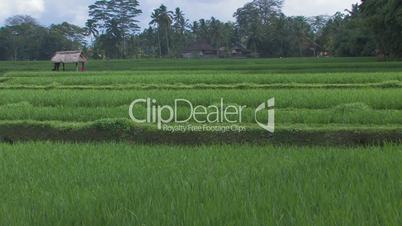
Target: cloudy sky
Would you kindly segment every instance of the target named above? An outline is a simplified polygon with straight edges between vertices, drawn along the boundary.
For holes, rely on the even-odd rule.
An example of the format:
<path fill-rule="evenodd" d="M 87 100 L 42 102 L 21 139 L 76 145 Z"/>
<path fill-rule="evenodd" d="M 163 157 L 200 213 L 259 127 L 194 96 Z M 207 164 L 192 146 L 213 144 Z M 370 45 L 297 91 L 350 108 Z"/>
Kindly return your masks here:
<path fill-rule="evenodd" d="M 4 24 L 4 20 L 11 15 L 20 14 L 26 14 L 31 15 L 39 20 L 41 24 L 48 25 L 52 23 L 59 23 L 65 21 L 79 25 L 83 25 L 87 17 L 87 6 L 91 4 L 96 0 L 0 0 L 0 25 Z M 233 20 L 232 16 L 235 10 L 251 0 L 139 0 L 143 14 L 139 19 L 143 27 L 147 25 L 153 8 L 157 7 L 162 3 L 166 5 L 172 10 L 178 6 L 185 12 L 186 16 L 192 20 L 203 18 L 209 18 L 213 16 L 224 21 Z M 344 11 L 344 9 L 351 8 L 352 5 L 360 0 L 285 0 L 285 4 L 283 10 L 286 15 L 302 15 L 306 16 L 323 15 L 332 15 L 338 11 Z"/>

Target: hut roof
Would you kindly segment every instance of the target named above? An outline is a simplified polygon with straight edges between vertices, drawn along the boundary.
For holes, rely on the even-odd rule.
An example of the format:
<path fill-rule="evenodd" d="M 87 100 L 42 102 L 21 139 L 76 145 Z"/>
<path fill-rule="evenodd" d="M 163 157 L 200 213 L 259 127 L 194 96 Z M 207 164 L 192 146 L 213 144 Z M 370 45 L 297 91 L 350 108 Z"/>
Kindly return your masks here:
<path fill-rule="evenodd" d="M 216 51 L 216 49 L 215 49 L 205 41 L 198 41 L 193 43 L 186 48 L 185 47 L 184 52 L 193 51 Z"/>
<path fill-rule="evenodd" d="M 61 52 L 56 52 L 54 56 L 52 57 L 51 61 L 55 63 L 85 63 L 88 61 L 87 59 L 82 52 L 83 51 L 59 51 Z"/>
<path fill-rule="evenodd" d="M 242 52 L 246 53 L 250 52 L 246 47 L 240 44 L 236 45 L 231 49 L 233 50 Z"/>

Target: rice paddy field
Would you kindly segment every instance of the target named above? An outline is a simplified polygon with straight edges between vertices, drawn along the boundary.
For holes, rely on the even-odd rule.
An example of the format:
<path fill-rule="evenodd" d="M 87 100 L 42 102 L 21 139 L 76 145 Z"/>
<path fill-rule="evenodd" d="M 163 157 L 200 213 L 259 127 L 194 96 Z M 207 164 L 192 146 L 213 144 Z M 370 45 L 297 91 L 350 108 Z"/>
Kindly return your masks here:
<path fill-rule="evenodd" d="M 296 58 L 292 59 L 137 60 L 91 61 L 86 72 L 51 72 L 52 65 L 48 62 L 0 62 L 0 182 L 0 225 L 402 225 L 402 61 L 380 62 L 373 58 L 332 58 L 312 59 Z M 243 131 L 189 131 L 175 132 L 159 130 L 155 124 L 137 124 L 130 119 L 128 110 L 132 101 L 140 98 L 153 98 L 161 105 L 173 105 L 175 99 L 185 98 L 195 105 L 220 104 L 223 98 L 225 106 L 233 104 L 245 105 L 241 124 Z M 258 126 L 255 121 L 266 121 L 267 114 L 255 114 L 254 109 L 271 98 L 275 98 L 275 133 L 270 133 Z M 185 120 L 189 113 L 186 105 L 177 105 L 177 119 Z M 135 112 L 140 115 L 147 115 L 146 106 L 138 106 Z M 164 118 L 169 117 L 168 112 L 161 112 Z M 196 125 L 197 121 L 189 121 L 187 125 Z M 215 123 L 227 127 L 230 123 Z"/>

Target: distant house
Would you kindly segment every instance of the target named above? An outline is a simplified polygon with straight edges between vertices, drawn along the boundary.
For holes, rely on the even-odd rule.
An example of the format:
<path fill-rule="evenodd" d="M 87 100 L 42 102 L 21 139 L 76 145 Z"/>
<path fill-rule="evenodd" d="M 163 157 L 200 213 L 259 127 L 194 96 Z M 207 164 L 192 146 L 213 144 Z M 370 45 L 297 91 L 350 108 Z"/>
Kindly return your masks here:
<path fill-rule="evenodd" d="M 218 50 L 214 48 L 206 42 L 204 41 L 199 41 L 194 43 L 193 43 L 183 50 L 182 55 L 183 58 L 214 58 L 218 56 Z"/>
<path fill-rule="evenodd" d="M 249 50 L 243 46 L 241 45 L 236 45 L 231 48 L 223 47 L 222 47 L 218 49 L 218 56 L 222 58 L 240 58 L 255 57 L 255 54 L 254 54 Z"/>
<path fill-rule="evenodd" d="M 59 51 L 61 52 L 56 52 L 54 56 L 50 60 L 54 63 L 54 67 L 53 71 L 59 71 L 60 69 L 60 65 L 62 65 L 62 70 L 65 71 L 65 64 L 75 64 L 77 72 L 79 69 L 79 63 L 81 66 L 80 70 L 83 71 L 85 70 L 85 65 L 88 61 L 88 60 L 85 56 L 82 51 Z"/>
<path fill-rule="evenodd" d="M 225 58 L 230 56 L 229 51 L 226 47 L 220 47 L 218 50 L 218 56 L 221 58 Z"/>
<path fill-rule="evenodd" d="M 244 47 L 241 45 L 237 45 L 232 48 L 230 53 L 231 57 L 239 58 L 246 57 L 251 57 L 249 56 L 253 53 L 252 52 L 248 50 Z"/>

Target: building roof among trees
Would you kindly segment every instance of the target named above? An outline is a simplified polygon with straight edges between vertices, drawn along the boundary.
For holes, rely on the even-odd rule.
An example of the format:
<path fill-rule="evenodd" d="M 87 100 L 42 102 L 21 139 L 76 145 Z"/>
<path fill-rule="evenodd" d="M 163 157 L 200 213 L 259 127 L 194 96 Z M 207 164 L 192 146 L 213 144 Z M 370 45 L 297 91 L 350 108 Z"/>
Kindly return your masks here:
<path fill-rule="evenodd" d="M 250 51 L 244 46 L 240 44 L 235 45 L 233 48 L 232 46 L 232 51 L 234 51 L 246 53 L 250 53 L 252 51 Z"/>
<path fill-rule="evenodd" d="M 52 57 L 51 61 L 55 63 L 85 63 L 88 61 L 82 51 L 59 51 L 61 52 L 56 52 L 54 56 Z"/>
<path fill-rule="evenodd" d="M 198 41 L 191 44 L 186 48 L 185 47 L 184 52 L 197 51 L 216 51 L 216 49 L 214 48 L 205 41 Z"/>

